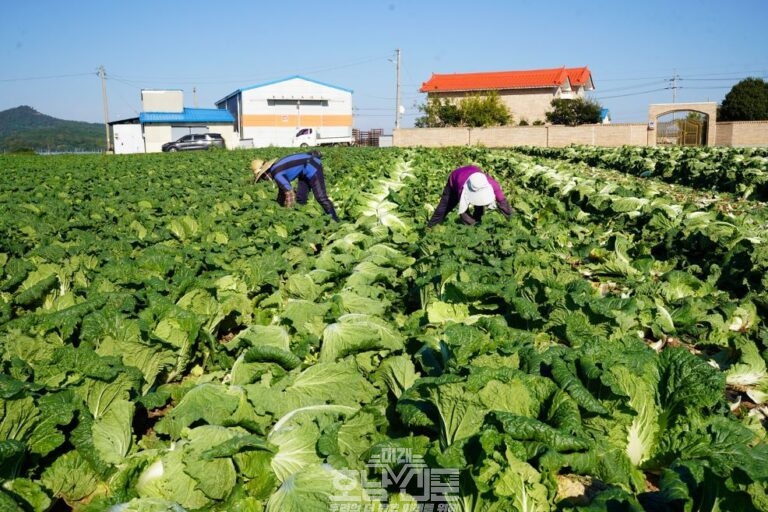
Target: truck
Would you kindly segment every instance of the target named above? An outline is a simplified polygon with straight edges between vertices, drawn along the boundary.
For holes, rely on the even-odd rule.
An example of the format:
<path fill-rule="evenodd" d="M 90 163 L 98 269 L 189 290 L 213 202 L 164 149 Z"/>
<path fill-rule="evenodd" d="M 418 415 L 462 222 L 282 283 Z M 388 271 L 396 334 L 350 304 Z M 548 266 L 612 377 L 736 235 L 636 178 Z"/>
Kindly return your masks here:
<path fill-rule="evenodd" d="M 322 133 L 319 128 L 306 127 L 298 129 L 293 139 L 293 147 L 300 147 L 329 146 L 349 146 L 354 145 L 355 141 L 350 127 L 322 127 Z"/>

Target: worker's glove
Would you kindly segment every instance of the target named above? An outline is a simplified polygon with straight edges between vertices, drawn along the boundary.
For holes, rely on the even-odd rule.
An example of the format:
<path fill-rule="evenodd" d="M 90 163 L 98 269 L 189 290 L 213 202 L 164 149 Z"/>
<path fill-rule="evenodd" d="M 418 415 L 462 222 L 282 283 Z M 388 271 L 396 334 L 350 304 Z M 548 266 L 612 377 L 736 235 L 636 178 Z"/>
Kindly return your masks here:
<path fill-rule="evenodd" d="M 505 217 L 506 219 L 510 219 L 512 217 L 513 213 L 512 209 L 508 202 L 505 200 L 501 201 L 499 201 L 498 206 L 499 209 Z"/>
<path fill-rule="evenodd" d="M 284 202 L 284 206 L 287 208 L 292 208 L 295 206 L 296 202 L 296 196 L 295 191 L 291 190 L 284 192 L 285 199 Z"/>
<path fill-rule="evenodd" d="M 463 223 L 469 225 L 473 225 L 477 223 L 476 219 L 466 212 L 460 214 L 460 218 Z"/>

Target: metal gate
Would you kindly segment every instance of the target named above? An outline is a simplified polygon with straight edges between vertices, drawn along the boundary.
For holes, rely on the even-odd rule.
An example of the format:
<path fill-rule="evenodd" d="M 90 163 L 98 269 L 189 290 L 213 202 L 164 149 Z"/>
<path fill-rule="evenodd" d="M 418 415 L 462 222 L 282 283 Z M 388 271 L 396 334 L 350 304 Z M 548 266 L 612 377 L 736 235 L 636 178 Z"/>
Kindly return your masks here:
<path fill-rule="evenodd" d="M 659 119 L 656 135 L 656 144 L 670 146 L 674 145 L 683 146 L 693 146 L 706 145 L 708 124 L 707 117 L 697 112 L 689 111 L 674 111 L 668 119 L 663 120 Z"/>

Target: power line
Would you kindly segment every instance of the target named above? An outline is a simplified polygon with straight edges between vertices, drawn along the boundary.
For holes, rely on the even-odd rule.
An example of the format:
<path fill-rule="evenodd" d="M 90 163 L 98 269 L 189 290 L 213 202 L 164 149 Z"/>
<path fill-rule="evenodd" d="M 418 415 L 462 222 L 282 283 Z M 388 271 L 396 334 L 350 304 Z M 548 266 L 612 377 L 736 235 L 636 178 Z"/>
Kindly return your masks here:
<path fill-rule="evenodd" d="M 654 89 L 650 90 L 632 93 L 623 94 L 607 96 L 595 95 L 598 99 L 609 99 L 623 97 L 634 96 L 646 94 L 668 90 L 668 88 L 664 88 Z"/>
<path fill-rule="evenodd" d="M 172 82 L 176 84 L 196 84 L 249 83 L 273 80 L 277 78 L 282 78 L 284 74 L 261 77 L 239 78 L 235 77 L 221 78 L 213 80 L 208 80 L 209 76 L 201 77 L 129 77 L 113 74 L 112 77 L 121 79 L 128 82 L 145 82 L 149 81 L 158 82 Z M 374 62 L 383 62 L 391 57 L 388 56 L 384 57 L 370 57 L 347 63 L 324 67 L 312 68 L 301 70 L 287 71 L 286 73 L 305 75 L 326 72 L 358 66 Z"/>
<path fill-rule="evenodd" d="M 768 73 L 768 69 L 762 69 L 760 70 L 755 70 L 734 72 L 734 71 L 718 73 L 713 73 L 703 74 L 699 75 L 693 74 L 687 77 L 689 79 L 697 78 L 702 79 L 708 79 L 705 77 L 713 77 L 711 76 L 721 77 L 724 75 L 738 75 L 736 76 L 731 76 L 730 79 L 740 79 L 755 72 L 765 74 L 763 73 Z"/>
<path fill-rule="evenodd" d="M 271 80 L 275 77 L 245 78 L 226 78 L 206 79 L 209 77 L 144 77 L 128 76 L 111 73 L 102 79 L 115 81 L 129 87 L 133 87 L 137 89 L 147 88 L 147 82 L 153 82 L 156 86 L 171 85 L 175 87 L 190 85 L 197 86 L 204 84 L 247 83 Z M 324 72 L 353 67 L 375 62 L 391 60 L 390 56 L 379 56 L 365 58 L 341 64 L 305 69 L 295 74 L 308 74 Z M 22 77 L 0 79 L 0 82 L 8 82 L 42 80 L 50 80 L 77 77 L 93 76 L 93 73 L 76 73 L 70 74 Z M 407 98 L 416 97 L 407 94 Z M 380 99 L 392 100 L 390 97 Z"/>
<path fill-rule="evenodd" d="M 90 76 L 94 75 L 93 71 L 88 73 L 71 74 L 29 77 L 14 78 L 4 79 L 0 79 L 0 82 L 30 81 L 37 80 L 45 80 L 66 78 L 77 77 Z"/>
<path fill-rule="evenodd" d="M 668 90 L 672 90 L 672 102 L 676 102 L 677 91 L 682 89 L 691 90 L 721 90 L 729 88 L 729 85 L 705 87 L 688 87 L 680 85 L 679 82 L 688 80 L 701 82 L 710 81 L 726 81 L 731 82 L 745 79 L 745 77 L 709 78 L 695 78 L 683 77 L 676 73 L 670 78 L 668 77 L 664 80 L 670 84 L 662 88 L 635 92 L 630 92 L 623 94 L 618 94 L 605 96 L 601 93 L 607 92 L 630 89 L 656 83 L 652 82 L 644 84 L 640 84 L 623 88 L 613 88 L 594 95 L 597 99 L 602 100 L 624 97 L 635 96 Z M 724 74 L 731 74 L 729 73 L 721 73 L 720 76 Z"/>
<path fill-rule="evenodd" d="M 761 69 L 739 70 L 732 70 L 727 72 L 698 74 L 685 74 L 685 79 L 694 79 L 692 78 L 705 79 L 708 77 L 721 77 L 724 75 L 730 75 L 730 78 L 737 80 L 741 79 L 746 75 L 754 73 L 764 74 L 768 73 L 768 69 L 765 68 Z M 669 80 L 669 75 L 659 76 L 652 76 L 642 75 L 644 76 L 616 77 L 600 78 L 600 82 L 632 81 L 641 80 L 655 80 L 653 79 L 665 80 Z"/>
<path fill-rule="evenodd" d="M 724 90 L 732 88 L 729 86 L 711 86 L 709 87 L 686 87 L 683 89 L 690 90 Z"/>
<path fill-rule="evenodd" d="M 600 78 L 599 81 L 602 82 L 630 81 L 645 80 L 664 80 L 668 79 L 668 75 L 663 76 L 645 76 L 637 77 L 615 78 Z"/>
<path fill-rule="evenodd" d="M 602 92 L 625 91 L 629 89 L 639 88 L 643 88 L 651 86 L 660 85 L 666 82 L 660 81 L 654 81 L 650 82 L 646 82 L 634 85 L 623 87 L 619 87 L 611 89 L 601 89 L 601 93 Z"/>
<path fill-rule="evenodd" d="M 735 80 L 742 80 L 750 77 L 734 77 L 732 78 L 687 78 L 687 80 L 692 81 L 724 81 L 731 82 Z M 757 76 L 757 78 L 761 78 L 765 79 L 768 75 Z"/>

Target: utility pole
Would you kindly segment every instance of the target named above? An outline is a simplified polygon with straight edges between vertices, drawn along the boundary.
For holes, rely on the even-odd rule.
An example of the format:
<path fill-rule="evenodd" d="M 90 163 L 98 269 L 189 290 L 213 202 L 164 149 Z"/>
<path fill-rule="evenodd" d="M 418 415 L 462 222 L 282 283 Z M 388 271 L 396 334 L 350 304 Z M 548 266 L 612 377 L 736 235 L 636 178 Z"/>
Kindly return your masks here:
<path fill-rule="evenodd" d="M 396 50 L 396 100 L 395 123 L 395 129 L 398 129 L 400 126 L 400 112 L 401 108 L 400 101 L 400 73 L 401 51 L 398 47 Z"/>
<path fill-rule="evenodd" d="M 677 82 L 680 76 L 675 73 L 671 80 L 670 81 L 672 85 L 671 84 L 672 94 L 672 103 L 676 103 L 676 90 L 678 87 Z"/>
<path fill-rule="evenodd" d="M 197 93 L 196 88 L 197 87 L 193 86 L 193 104 L 196 109 L 198 105 L 197 102 Z"/>
<path fill-rule="evenodd" d="M 108 103 L 106 87 L 106 73 L 105 69 L 103 65 L 101 65 L 98 70 L 98 74 L 101 80 L 103 103 L 105 126 L 106 148 L 106 152 L 110 152 L 111 148 L 110 138 L 109 133 L 109 122 Z"/>

